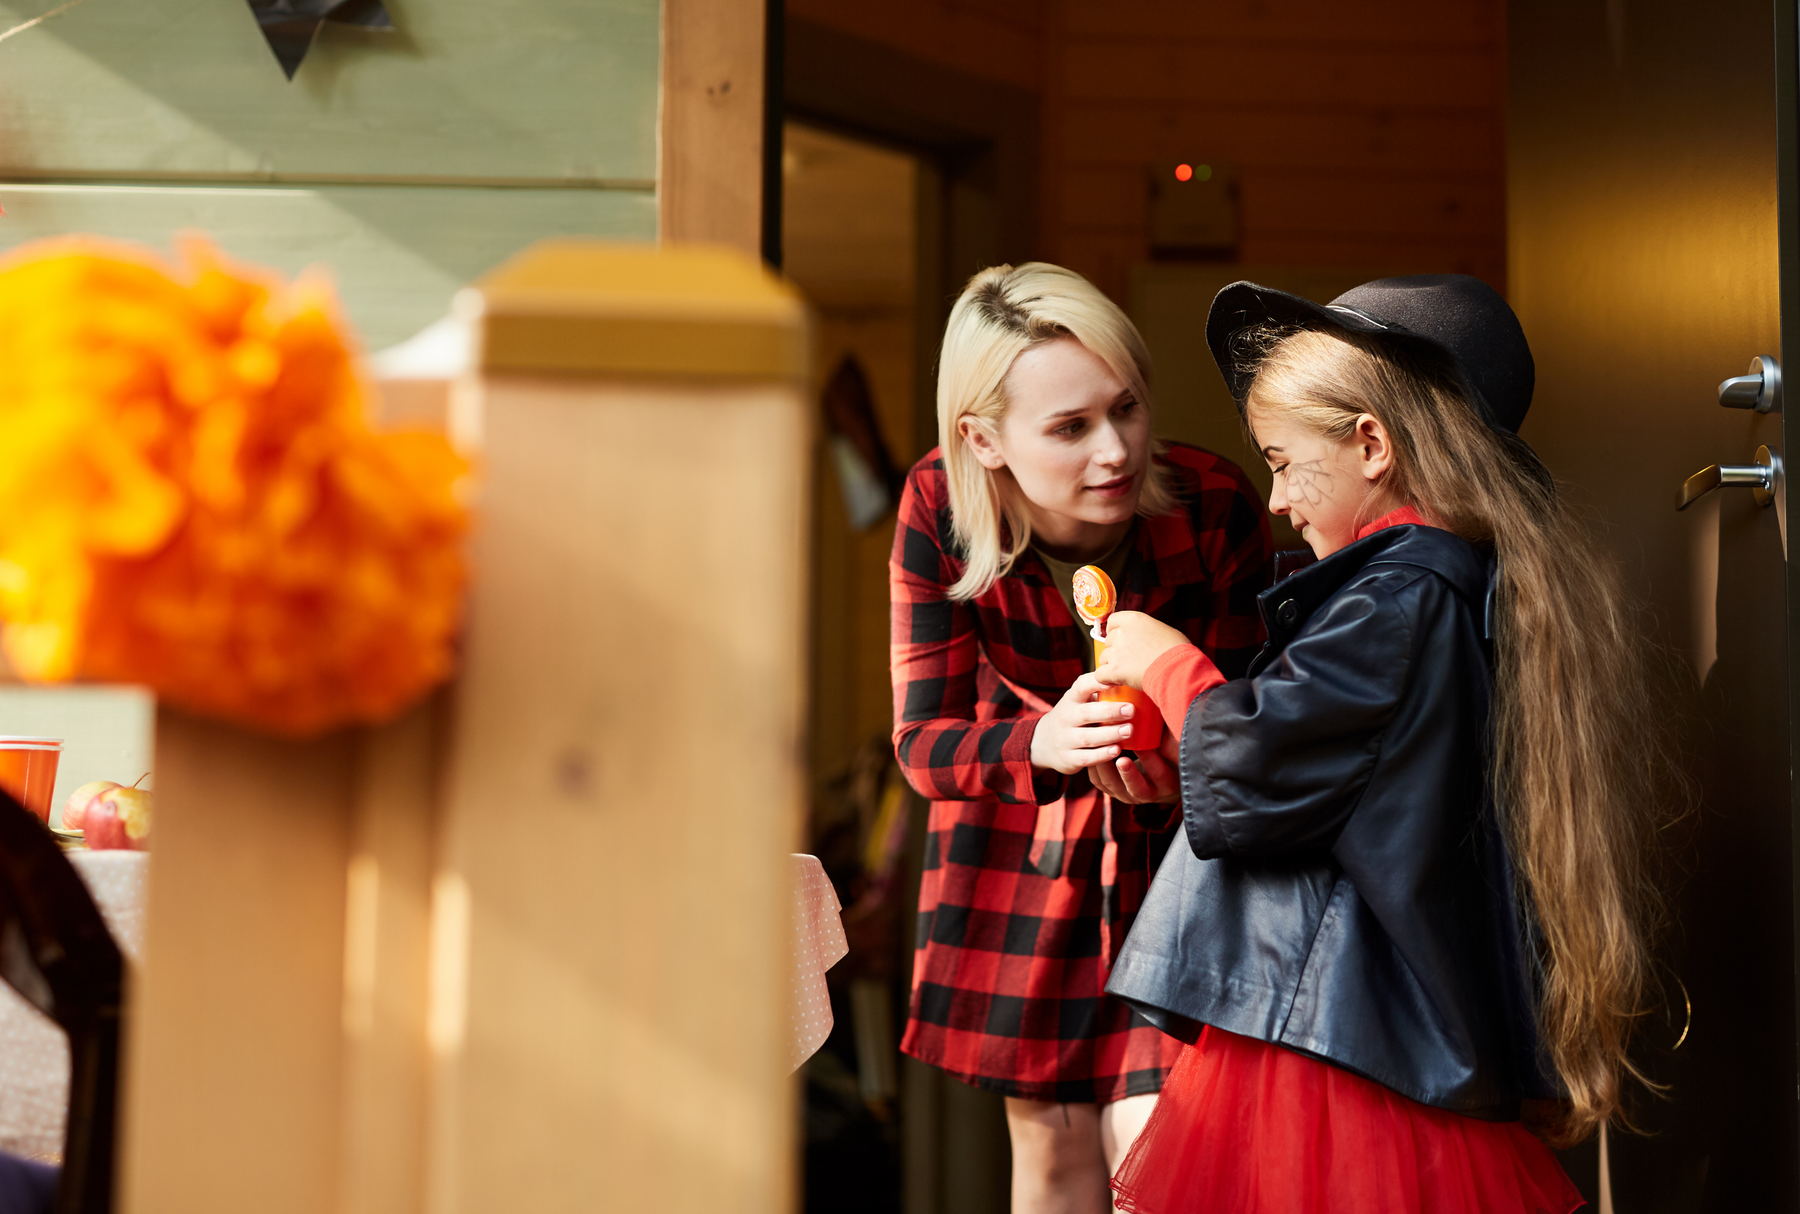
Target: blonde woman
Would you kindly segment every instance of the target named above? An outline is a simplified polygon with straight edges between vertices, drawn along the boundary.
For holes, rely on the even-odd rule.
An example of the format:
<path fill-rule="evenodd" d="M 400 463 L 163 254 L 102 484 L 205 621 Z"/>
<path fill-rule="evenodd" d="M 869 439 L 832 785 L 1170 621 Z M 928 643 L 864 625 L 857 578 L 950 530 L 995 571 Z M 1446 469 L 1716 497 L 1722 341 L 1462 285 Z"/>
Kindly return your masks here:
<path fill-rule="evenodd" d="M 1005 1097 L 1013 1149 L 1013 1209 L 1038 1214 L 1099 1214 L 1109 1208 L 1108 1177 L 1141 1126 L 1179 1047 L 1102 990 L 1168 837 L 1169 803 L 1178 800 L 1172 738 L 1134 745 L 1129 705 L 1099 702 L 1090 638 L 1074 616 L 1071 577 L 1083 563 L 1105 567 L 1119 588 L 1119 606 L 1166 622 L 1227 670 L 1242 674 L 1262 637 L 1253 599 L 1269 581 L 1270 535 L 1254 490 L 1238 467 L 1204 450 L 1153 441 L 1148 351 L 1128 318 L 1083 277 L 1052 265 L 1030 264 L 978 273 L 953 308 L 941 352 L 938 397 L 940 445 L 909 473 L 890 568 L 897 755 L 911 783 L 932 801 L 905 1053 Z"/>

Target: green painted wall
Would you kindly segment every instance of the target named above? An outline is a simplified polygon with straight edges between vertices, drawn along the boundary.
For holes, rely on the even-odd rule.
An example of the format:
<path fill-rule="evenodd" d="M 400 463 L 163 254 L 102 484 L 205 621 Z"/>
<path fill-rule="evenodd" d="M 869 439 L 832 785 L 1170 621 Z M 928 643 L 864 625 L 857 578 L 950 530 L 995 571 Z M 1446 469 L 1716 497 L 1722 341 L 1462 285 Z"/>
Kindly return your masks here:
<path fill-rule="evenodd" d="M 243 0 L 85 0 L 0 46 L 0 249 L 51 234 L 89 232 L 165 246 L 180 229 L 208 231 L 230 254 L 292 273 L 311 263 L 330 268 L 365 342 L 375 348 L 403 338 L 444 312 L 452 290 L 528 243 L 555 234 L 653 240 L 659 10 L 657 0 L 386 0 L 397 30 L 386 34 L 327 25 L 293 82 L 285 80 Z M 50 10 L 52 0 L 4 0 L 0 29 Z"/>

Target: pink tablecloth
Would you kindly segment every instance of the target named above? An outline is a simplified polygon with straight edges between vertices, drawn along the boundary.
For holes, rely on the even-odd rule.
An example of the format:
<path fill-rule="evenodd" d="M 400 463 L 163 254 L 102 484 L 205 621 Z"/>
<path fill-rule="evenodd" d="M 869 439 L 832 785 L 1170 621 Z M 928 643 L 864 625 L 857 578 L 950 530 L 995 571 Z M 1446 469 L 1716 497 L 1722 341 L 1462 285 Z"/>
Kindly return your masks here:
<path fill-rule="evenodd" d="M 848 942 L 840 919 L 841 906 L 818 858 L 808 855 L 791 856 L 795 896 L 793 910 L 792 1042 L 789 1056 L 790 1070 L 798 1068 L 824 1043 L 834 1025 L 824 972 L 848 953 Z"/>

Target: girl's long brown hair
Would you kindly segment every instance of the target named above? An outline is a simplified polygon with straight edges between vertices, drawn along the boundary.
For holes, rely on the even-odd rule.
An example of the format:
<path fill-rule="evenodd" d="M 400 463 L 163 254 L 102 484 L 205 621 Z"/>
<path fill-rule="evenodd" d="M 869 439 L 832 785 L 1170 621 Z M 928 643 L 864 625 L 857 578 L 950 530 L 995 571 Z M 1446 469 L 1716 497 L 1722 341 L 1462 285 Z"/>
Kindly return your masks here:
<path fill-rule="evenodd" d="M 1519 888 L 1540 932 L 1538 1019 L 1547 1056 L 1568 1092 L 1568 1114 L 1551 1136 L 1573 1142 L 1620 1111 L 1626 1075 L 1644 1079 L 1627 1053 L 1635 1021 L 1646 1012 L 1652 982 L 1649 938 L 1661 907 L 1648 873 L 1647 846 L 1682 779 L 1647 645 L 1628 607 L 1615 565 L 1598 548 L 1534 456 L 1481 421 L 1450 374 L 1358 335 L 1270 329 L 1248 334 L 1245 359 L 1256 368 L 1246 410 L 1283 414 L 1323 437 L 1344 441 L 1364 413 L 1381 420 L 1394 446 L 1393 464 L 1381 481 L 1386 510 L 1406 503 L 1499 560 L 1499 599 L 1493 716 L 1494 789 Z"/>

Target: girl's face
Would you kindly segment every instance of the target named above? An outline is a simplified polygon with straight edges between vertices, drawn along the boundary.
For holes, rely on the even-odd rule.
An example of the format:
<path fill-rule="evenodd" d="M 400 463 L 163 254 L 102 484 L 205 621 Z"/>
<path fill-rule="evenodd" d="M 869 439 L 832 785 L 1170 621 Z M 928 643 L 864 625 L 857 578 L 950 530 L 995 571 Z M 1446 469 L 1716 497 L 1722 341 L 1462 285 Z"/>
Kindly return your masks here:
<path fill-rule="evenodd" d="M 1048 546 L 1078 556 L 1101 556 L 1122 538 L 1135 513 L 1148 466 L 1151 441 L 1149 410 L 1105 363 L 1074 338 L 1065 336 L 1027 350 L 1016 359 L 1006 378 L 1007 411 L 996 435 L 985 434 L 972 418 L 964 417 L 958 427 L 978 460 L 991 470 L 1008 469 L 1029 506 L 1034 534 Z"/>
<path fill-rule="evenodd" d="M 1285 411 L 1252 405 L 1247 414 L 1254 441 L 1274 474 L 1269 506 L 1273 514 L 1286 516 L 1320 559 L 1354 542 L 1358 528 L 1393 509 L 1379 483 L 1392 464 L 1392 446 L 1381 422 L 1371 414 L 1361 414 L 1350 437 L 1336 442 L 1300 425 Z"/>

